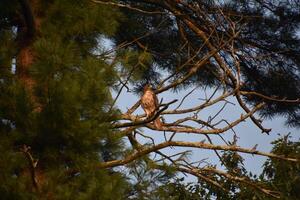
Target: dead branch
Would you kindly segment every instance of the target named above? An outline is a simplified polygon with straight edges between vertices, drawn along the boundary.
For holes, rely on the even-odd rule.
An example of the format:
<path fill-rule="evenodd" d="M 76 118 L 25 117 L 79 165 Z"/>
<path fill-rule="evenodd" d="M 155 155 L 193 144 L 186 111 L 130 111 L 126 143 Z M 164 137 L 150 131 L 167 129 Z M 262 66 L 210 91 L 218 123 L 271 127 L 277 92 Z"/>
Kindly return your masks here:
<path fill-rule="evenodd" d="M 164 148 L 172 146 L 183 147 L 187 147 L 205 149 L 215 150 L 232 151 L 250 154 L 255 155 L 259 155 L 283 160 L 288 161 L 295 162 L 299 162 L 299 160 L 295 158 L 292 158 L 286 157 L 282 155 L 277 155 L 275 154 L 262 152 L 255 149 L 249 149 L 243 148 L 236 146 L 230 146 L 214 145 L 201 142 L 193 142 L 173 141 L 167 141 L 150 147 L 146 147 L 142 148 L 137 152 L 135 152 L 129 155 L 125 158 L 121 160 L 116 160 L 100 163 L 97 168 L 107 168 L 125 165 L 131 162 L 148 154 Z"/>
<path fill-rule="evenodd" d="M 166 12 L 156 11 L 149 11 L 134 7 L 133 7 L 129 5 L 118 3 L 111 2 L 98 0 L 90 0 L 94 3 L 106 5 L 115 6 L 121 8 L 131 9 L 129 10 L 140 12 L 146 14 L 166 14 Z"/>
<path fill-rule="evenodd" d="M 38 181 L 36 175 L 36 170 L 35 170 L 37 166 L 38 162 L 38 160 L 35 160 L 31 154 L 30 152 L 31 148 L 30 146 L 24 145 L 20 148 L 20 150 L 25 156 L 28 162 L 30 174 L 31 176 L 32 183 L 34 187 L 38 192 L 39 190 L 39 186 Z"/>
<path fill-rule="evenodd" d="M 240 91 L 240 94 L 243 95 L 248 96 L 252 96 L 252 95 L 260 97 L 266 100 L 277 102 L 286 103 L 295 104 L 299 104 L 300 102 L 300 98 L 296 99 L 291 99 L 283 98 L 279 99 L 278 97 L 271 97 L 257 92 L 251 91 Z"/>

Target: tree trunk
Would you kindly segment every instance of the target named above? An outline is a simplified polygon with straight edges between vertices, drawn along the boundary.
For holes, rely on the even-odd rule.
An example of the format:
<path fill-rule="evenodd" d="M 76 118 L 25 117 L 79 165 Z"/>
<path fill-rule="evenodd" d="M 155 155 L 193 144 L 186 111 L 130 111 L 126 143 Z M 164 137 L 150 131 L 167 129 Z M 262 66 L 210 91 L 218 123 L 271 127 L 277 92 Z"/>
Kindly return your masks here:
<path fill-rule="evenodd" d="M 38 36 L 39 31 L 41 22 L 41 12 L 39 12 L 39 0 L 19 0 L 21 7 L 21 14 L 18 26 L 17 36 L 18 44 L 19 51 L 16 57 L 16 70 L 17 76 L 20 81 L 23 85 L 26 91 L 29 95 L 35 108 L 35 111 L 41 111 L 41 105 L 37 101 L 37 99 L 34 94 L 33 90 L 35 83 L 33 79 L 30 75 L 30 69 L 34 62 L 35 58 L 35 54 L 33 50 L 33 44 L 35 40 Z"/>

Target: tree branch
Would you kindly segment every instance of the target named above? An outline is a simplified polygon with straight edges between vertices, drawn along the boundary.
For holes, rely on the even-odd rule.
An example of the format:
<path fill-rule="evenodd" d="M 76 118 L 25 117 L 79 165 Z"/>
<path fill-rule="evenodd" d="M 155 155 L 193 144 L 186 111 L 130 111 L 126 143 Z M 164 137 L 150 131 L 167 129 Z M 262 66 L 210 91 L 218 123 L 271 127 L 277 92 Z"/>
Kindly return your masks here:
<path fill-rule="evenodd" d="M 250 154 L 255 155 L 259 155 L 283 160 L 288 161 L 295 162 L 299 162 L 299 160 L 295 158 L 292 158 L 286 157 L 282 155 L 278 155 L 270 153 L 261 152 L 255 149 L 249 149 L 243 148 L 236 146 L 229 146 L 215 145 L 199 142 L 193 142 L 173 141 L 167 141 L 150 147 L 146 147 L 142 148 L 137 152 L 135 152 L 129 155 L 125 158 L 121 160 L 115 160 L 107 162 L 100 163 L 97 168 L 105 168 L 114 167 L 118 166 L 125 165 L 131 162 L 148 154 L 164 148 L 173 146 L 182 147 L 190 147 L 204 149 L 216 150 L 233 151 Z"/>
<path fill-rule="evenodd" d="M 31 174 L 31 179 L 34 187 L 38 192 L 39 190 L 39 186 L 38 181 L 36 175 L 36 171 L 35 171 L 37 164 L 38 160 L 35 160 L 32 156 L 30 152 L 31 147 L 27 146 L 28 145 L 23 145 L 20 149 L 20 150 L 25 156 L 28 162 L 30 174 Z"/>

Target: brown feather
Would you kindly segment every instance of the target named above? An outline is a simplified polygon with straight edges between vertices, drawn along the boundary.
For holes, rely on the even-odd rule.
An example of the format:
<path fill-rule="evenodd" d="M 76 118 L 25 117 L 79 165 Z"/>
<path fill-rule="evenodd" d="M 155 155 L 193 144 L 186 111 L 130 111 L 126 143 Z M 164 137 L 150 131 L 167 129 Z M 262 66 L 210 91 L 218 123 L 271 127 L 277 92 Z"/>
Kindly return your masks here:
<path fill-rule="evenodd" d="M 146 85 L 144 88 L 143 94 L 141 98 L 141 105 L 144 110 L 146 114 L 147 119 L 148 118 L 154 115 L 155 113 L 159 108 L 158 109 L 159 104 L 158 103 L 158 99 L 156 95 L 152 89 L 149 85 Z M 157 128 L 161 128 L 162 127 L 162 123 L 160 119 L 160 117 L 158 117 L 158 118 L 154 120 L 154 124 Z"/>

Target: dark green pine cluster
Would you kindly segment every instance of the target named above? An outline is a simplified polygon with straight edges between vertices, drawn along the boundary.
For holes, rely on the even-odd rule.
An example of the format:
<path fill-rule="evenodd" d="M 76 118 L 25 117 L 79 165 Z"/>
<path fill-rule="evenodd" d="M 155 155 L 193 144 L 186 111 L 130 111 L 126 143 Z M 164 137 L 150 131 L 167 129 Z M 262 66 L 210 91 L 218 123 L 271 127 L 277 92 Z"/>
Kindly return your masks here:
<path fill-rule="evenodd" d="M 96 169 L 99 162 L 105 160 L 113 159 L 112 155 L 119 156 L 123 146 L 121 139 L 114 137 L 109 127 L 110 121 L 114 119 L 116 115 L 113 110 L 109 112 L 111 99 L 109 88 L 115 81 L 115 72 L 113 67 L 98 54 L 103 53 L 103 44 L 99 43 L 99 38 L 112 36 L 117 26 L 118 10 L 93 4 L 87 1 L 39 1 L 41 24 L 32 46 L 34 53 L 34 62 L 30 70 L 30 76 L 34 82 L 33 91 L 33 98 L 15 73 L 16 57 L 20 48 L 17 42 L 18 24 L 16 20 L 21 14 L 20 1 L 1 1 L 0 6 L 0 120 L 0 189 L 1 199 L 120 199 L 125 193 L 128 183 L 121 174 L 112 171 Z M 37 165 L 35 173 L 40 183 L 39 192 L 33 192 L 34 188 L 29 173 L 30 165 L 21 150 L 24 146 L 29 147 L 29 152 Z M 32 99 L 40 105 L 41 109 L 37 111 Z"/>

